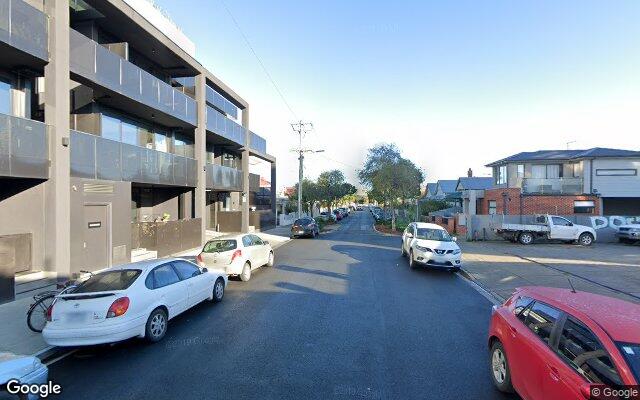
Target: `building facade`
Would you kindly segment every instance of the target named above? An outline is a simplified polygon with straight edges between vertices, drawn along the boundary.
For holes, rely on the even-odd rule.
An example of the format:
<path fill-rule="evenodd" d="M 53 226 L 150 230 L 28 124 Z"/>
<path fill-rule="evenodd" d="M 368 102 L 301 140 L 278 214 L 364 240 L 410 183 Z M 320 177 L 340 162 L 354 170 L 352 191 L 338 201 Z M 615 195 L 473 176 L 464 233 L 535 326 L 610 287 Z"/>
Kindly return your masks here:
<path fill-rule="evenodd" d="M 594 148 L 586 150 L 555 150 L 520 153 L 486 165 L 493 169 L 494 187 L 485 191 L 485 195 L 478 207 L 478 214 L 528 214 L 545 213 L 565 215 L 577 214 L 598 215 L 640 215 L 640 152 L 636 151 L 601 148 Z"/>
<path fill-rule="evenodd" d="M 238 231 L 264 228 L 274 222 L 275 200 L 264 193 L 275 194 L 276 159 L 267 153 L 266 140 L 250 130 L 249 104 L 196 60 L 193 45 L 165 16 L 144 0 L 0 0 L 0 222 L 0 302 L 11 300 L 16 295 L 72 276 L 83 270 L 97 270 L 151 255 L 163 256 L 201 245 L 207 230 Z M 259 186 L 260 176 L 250 174 L 249 159 L 256 158 L 271 164 L 270 192 Z"/>

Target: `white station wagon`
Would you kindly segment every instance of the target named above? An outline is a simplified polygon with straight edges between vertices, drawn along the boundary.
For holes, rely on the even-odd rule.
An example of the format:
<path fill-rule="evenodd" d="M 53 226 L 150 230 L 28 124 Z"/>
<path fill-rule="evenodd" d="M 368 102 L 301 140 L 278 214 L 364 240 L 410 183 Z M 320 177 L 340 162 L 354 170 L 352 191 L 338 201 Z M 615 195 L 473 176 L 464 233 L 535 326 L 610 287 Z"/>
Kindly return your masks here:
<path fill-rule="evenodd" d="M 92 276 L 68 292 L 57 296 L 47 312 L 47 323 L 42 333 L 44 339 L 49 345 L 64 346 L 93 345 L 120 341 L 135 337 L 145 338 L 152 342 L 157 342 L 165 336 L 169 320 L 179 314 L 205 300 L 218 302 L 222 300 L 227 282 L 226 275 L 199 267 L 193 263 L 182 259 L 170 258 L 127 264 L 109 268 Z"/>

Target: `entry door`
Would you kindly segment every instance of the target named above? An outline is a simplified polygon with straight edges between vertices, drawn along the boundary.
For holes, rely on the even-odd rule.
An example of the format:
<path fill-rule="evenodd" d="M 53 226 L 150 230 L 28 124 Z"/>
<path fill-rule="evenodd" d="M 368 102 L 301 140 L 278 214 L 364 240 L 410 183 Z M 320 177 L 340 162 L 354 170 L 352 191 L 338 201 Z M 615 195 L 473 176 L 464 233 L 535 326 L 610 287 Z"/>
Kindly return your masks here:
<path fill-rule="evenodd" d="M 110 266 L 109 238 L 110 230 L 110 225 L 108 209 L 108 205 L 84 205 L 84 256 L 85 264 L 80 268 L 92 271 Z"/>

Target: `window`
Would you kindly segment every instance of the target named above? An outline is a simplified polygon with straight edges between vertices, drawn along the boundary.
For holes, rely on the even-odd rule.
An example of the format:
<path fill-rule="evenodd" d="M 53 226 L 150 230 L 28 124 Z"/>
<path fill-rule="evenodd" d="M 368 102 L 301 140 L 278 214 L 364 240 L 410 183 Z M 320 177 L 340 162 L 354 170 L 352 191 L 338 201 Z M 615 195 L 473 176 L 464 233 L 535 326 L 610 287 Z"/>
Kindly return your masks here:
<path fill-rule="evenodd" d="M 125 143 L 137 146 L 139 144 L 138 139 L 138 128 L 134 125 L 126 122 L 122 122 L 122 142 Z"/>
<path fill-rule="evenodd" d="M 565 218 L 553 216 L 552 219 L 553 225 L 560 226 L 572 226 L 573 224 Z"/>
<path fill-rule="evenodd" d="M 200 269 L 196 266 L 192 264 L 185 261 L 176 261 L 172 263 L 179 276 L 181 280 L 189 279 L 190 278 L 201 274 Z"/>
<path fill-rule="evenodd" d="M 417 228 L 415 237 L 418 239 L 439 241 L 444 242 L 449 242 L 453 241 L 452 237 L 443 229 L 419 228 Z"/>
<path fill-rule="evenodd" d="M 243 236 L 242 240 L 243 246 L 248 247 L 252 245 L 252 241 L 250 236 L 248 235 L 244 236 Z"/>
<path fill-rule="evenodd" d="M 11 115 L 11 86 L 9 83 L 0 80 L 0 113 L 7 115 Z"/>
<path fill-rule="evenodd" d="M 495 200 L 489 200 L 488 203 L 488 213 L 489 215 L 493 215 L 497 214 L 497 201 Z"/>
<path fill-rule="evenodd" d="M 155 283 L 154 288 L 159 288 L 173 284 L 174 284 L 180 281 L 180 279 L 174 270 L 171 264 L 165 264 L 158 267 L 153 271 L 154 279 Z"/>
<path fill-rule="evenodd" d="M 637 176 L 637 169 L 596 169 L 596 176 Z"/>
<path fill-rule="evenodd" d="M 185 135 L 176 133 L 174 136 L 174 153 L 179 155 L 192 158 L 194 152 L 193 145 L 193 141 Z"/>
<path fill-rule="evenodd" d="M 152 270 L 147 276 L 145 280 L 145 286 L 149 289 L 155 289 L 154 274 Z"/>
<path fill-rule="evenodd" d="M 257 246 L 264 245 L 264 244 L 263 240 L 259 237 L 255 235 L 252 235 L 252 241 L 253 245 Z"/>
<path fill-rule="evenodd" d="M 536 302 L 529 310 L 526 316 L 525 324 L 538 336 L 546 343 L 549 344 L 552 332 L 556 321 L 559 317 L 560 311 L 543 303 Z"/>
<path fill-rule="evenodd" d="M 168 140 L 169 136 L 167 132 L 162 131 L 158 130 L 155 130 L 154 133 L 155 145 L 155 149 L 162 152 L 167 152 L 169 151 L 168 144 Z"/>
<path fill-rule="evenodd" d="M 618 343 L 618 347 L 630 366 L 636 379 L 636 381 L 640 381 L 640 344 Z"/>
<path fill-rule="evenodd" d="M 506 184 L 507 182 L 507 165 L 503 165 L 496 168 L 496 174 L 497 172 L 496 179 L 496 184 L 500 185 L 501 184 Z"/>
<path fill-rule="evenodd" d="M 585 213 L 590 214 L 594 213 L 595 207 L 595 202 L 593 201 L 574 201 L 574 213 L 578 214 L 579 213 Z"/>
<path fill-rule="evenodd" d="M 561 165 L 553 164 L 546 166 L 546 178 L 549 179 L 554 179 L 562 177 L 562 172 Z"/>
<path fill-rule="evenodd" d="M 208 253 L 217 253 L 229 251 L 237 249 L 237 240 L 214 240 L 207 243 L 204 247 L 203 252 Z"/>
<path fill-rule="evenodd" d="M 525 168 L 524 164 L 518 164 L 517 167 L 517 177 L 522 178 L 524 178 L 525 174 Z"/>
<path fill-rule="evenodd" d="M 91 293 L 104 291 L 121 290 L 127 289 L 135 280 L 140 274 L 142 270 L 124 269 L 99 273 L 92 276 L 87 280 L 80 284 L 72 293 Z"/>
<path fill-rule="evenodd" d="M 574 318 L 569 316 L 566 321 L 559 339 L 557 353 L 572 367 L 581 375 L 591 383 L 599 383 L 615 387 L 623 384 L 610 357 L 593 332 L 583 324 Z"/>
<path fill-rule="evenodd" d="M 101 120 L 101 136 L 108 139 L 116 141 L 121 141 L 120 128 L 120 121 L 117 119 L 103 114 Z"/>
<path fill-rule="evenodd" d="M 517 299 L 516 299 L 514 307 L 514 314 L 519 316 L 523 311 L 525 309 L 533 302 L 533 299 L 529 297 L 523 296 L 522 296 Z"/>

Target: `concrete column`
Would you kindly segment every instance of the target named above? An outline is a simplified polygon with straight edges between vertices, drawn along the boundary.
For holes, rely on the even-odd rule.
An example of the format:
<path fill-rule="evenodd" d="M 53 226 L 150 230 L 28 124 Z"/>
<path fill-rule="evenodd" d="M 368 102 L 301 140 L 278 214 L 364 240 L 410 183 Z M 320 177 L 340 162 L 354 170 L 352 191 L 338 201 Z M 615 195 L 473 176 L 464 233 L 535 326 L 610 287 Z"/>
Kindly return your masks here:
<path fill-rule="evenodd" d="M 70 259 L 70 190 L 70 148 L 69 144 L 70 112 L 69 42 L 69 3 L 58 0 L 44 0 L 45 11 L 49 16 L 49 51 L 50 61 L 45 67 L 45 123 L 51 126 L 49 140 L 51 165 L 49 178 L 45 184 L 45 268 L 49 271 L 57 271 L 59 281 L 68 278 L 71 270 Z M 82 213 L 82 209 L 73 211 Z"/>
<path fill-rule="evenodd" d="M 197 126 L 195 130 L 195 157 L 197 161 L 197 186 L 195 190 L 195 217 L 202 219 L 201 228 L 201 241 L 203 244 L 206 239 L 207 214 L 206 205 L 206 134 L 206 80 L 204 74 L 199 74 L 195 80 L 195 91 L 197 106 Z"/>
<path fill-rule="evenodd" d="M 277 200 L 276 179 L 276 161 L 274 160 L 271 164 L 271 188 L 270 186 L 271 194 L 271 211 L 274 218 L 277 218 L 276 210 L 277 204 L 276 205 Z M 276 219 L 275 226 L 277 226 L 278 222 Z"/>
<path fill-rule="evenodd" d="M 249 121 L 249 106 L 242 111 L 242 125 L 245 129 L 245 146 L 242 152 L 242 171 L 243 185 L 242 183 L 243 194 L 240 200 L 244 200 L 241 205 L 242 215 L 241 214 L 242 222 L 242 232 L 249 232 L 249 213 L 250 215 L 249 206 L 249 159 L 250 155 L 249 148 L 250 144 Z"/>

